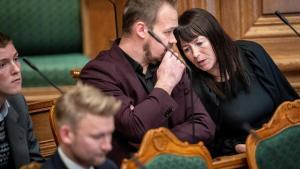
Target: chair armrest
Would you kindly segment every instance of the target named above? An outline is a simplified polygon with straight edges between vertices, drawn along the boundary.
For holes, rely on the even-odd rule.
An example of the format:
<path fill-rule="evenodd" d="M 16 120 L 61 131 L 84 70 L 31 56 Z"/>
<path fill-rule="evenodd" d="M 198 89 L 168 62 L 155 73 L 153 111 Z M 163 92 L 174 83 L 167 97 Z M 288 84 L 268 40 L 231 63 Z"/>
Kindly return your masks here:
<path fill-rule="evenodd" d="M 213 165 L 214 169 L 233 169 L 238 169 L 247 168 L 247 158 L 245 153 L 241 153 L 243 154 L 239 154 L 228 156 L 224 156 L 218 157 L 213 160 Z"/>

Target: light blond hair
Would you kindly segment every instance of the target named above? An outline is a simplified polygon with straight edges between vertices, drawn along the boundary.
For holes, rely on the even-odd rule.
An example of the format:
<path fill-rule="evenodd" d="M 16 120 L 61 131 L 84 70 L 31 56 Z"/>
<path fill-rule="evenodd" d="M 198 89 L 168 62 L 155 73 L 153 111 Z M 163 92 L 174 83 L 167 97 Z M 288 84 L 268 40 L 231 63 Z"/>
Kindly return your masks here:
<path fill-rule="evenodd" d="M 73 126 L 71 127 L 76 127 L 76 125 L 81 118 L 88 114 L 107 117 L 114 116 L 119 109 L 121 104 L 121 102 L 117 100 L 112 96 L 108 96 L 104 94 L 98 89 L 92 86 L 78 82 L 76 86 L 69 90 L 62 96 L 57 100 L 56 105 L 56 109 L 55 114 L 58 126 L 67 123 Z"/>

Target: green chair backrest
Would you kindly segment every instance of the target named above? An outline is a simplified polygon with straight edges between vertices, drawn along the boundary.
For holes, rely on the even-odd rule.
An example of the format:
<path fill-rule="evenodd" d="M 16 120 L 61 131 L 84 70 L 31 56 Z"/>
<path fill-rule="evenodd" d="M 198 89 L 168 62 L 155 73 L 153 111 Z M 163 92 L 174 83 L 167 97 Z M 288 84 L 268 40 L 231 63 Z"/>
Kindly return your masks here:
<path fill-rule="evenodd" d="M 148 162 L 146 163 L 145 167 L 148 169 L 207 169 L 207 165 L 205 161 L 198 156 L 189 157 L 170 154 L 160 154 Z"/>
<path fill-rule="evenodd" d="M 278 134 L 271 137 L 265 140 L 264 140 L 257 145 L 255 154 L 256 158 L 257 165 L 259 169 L 300 169 L 300 125 L 295 125 L 297 126 L 290 127 L 285 129 Z"/>
<path fill-rule="evenodd" d="M 1 10 L 0 11 L 0 31 L 9 35 L 13 40 L 17 50 L 22 55 L 30 56 L 35 55 L 52 54 L 75 53 L 82 53 L 82 40 L 80 10 L 80 0 L 1 0 L 0 3 Z"/>

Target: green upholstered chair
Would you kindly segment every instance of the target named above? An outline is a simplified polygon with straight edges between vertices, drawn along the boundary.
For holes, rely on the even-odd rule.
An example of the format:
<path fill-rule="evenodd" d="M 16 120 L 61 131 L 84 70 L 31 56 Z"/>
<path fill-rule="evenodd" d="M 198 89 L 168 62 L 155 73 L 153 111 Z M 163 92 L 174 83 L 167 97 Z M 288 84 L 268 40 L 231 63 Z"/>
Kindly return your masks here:
<path fill-rule="evenodd" d="M 23 1 L 17 0 L 1 0 L 0 3 L 1 8 L 0 13 L 0 31 L 6 33 L 13 39 L 15 46 L 21 57 L 25 56 L 53 81 L 58 85 L 72 85 L 75 81 L 70 74 L 71 69 L 77 68 L 81 68 L 87 63 L 88 59 L 83 53 L 83 43 L 81 23 L 80 0 L 27 0 Z M 22 62 L 23 86 L 27 87 L 40 86 L 47 86 L 50 85 L 39 76 L 39 75 Z"/>
<path fill-rule="evenodd" d="M 278 107 L 270 121 L 266 124 L 260 129 L 256 131 L 257 136 L 249 135 L 246 142 L 247 152 L 247 158 L 250 169 L 300 169 L 300 145 L 299 147 L 300 140 L 300 99 L 292 102 L 284 102 Z"/>
<path fill-rule="evenodd" d="M 208 169 L 208 167 L 205 161 L 197 156 L 193 156 L 189 157 L 179 155 L 165 154 L 160 154 L 145 164 L 145 167 L 149 169 Z"/>
<path fill-rule="evenodd" d="M 141 169 L 145 168 L 150 169 L 212 169 L 212 159 L 207 149 L 202 142 L 195 144 L 190 144 L 181 141 L 173 134 L 169 130 L 165 128 L 160 128 L 154 129 L 148 131 L 145 135 L 137 153 L 130 159 L 124 159 L 121 166 L 121 169 Z"/>

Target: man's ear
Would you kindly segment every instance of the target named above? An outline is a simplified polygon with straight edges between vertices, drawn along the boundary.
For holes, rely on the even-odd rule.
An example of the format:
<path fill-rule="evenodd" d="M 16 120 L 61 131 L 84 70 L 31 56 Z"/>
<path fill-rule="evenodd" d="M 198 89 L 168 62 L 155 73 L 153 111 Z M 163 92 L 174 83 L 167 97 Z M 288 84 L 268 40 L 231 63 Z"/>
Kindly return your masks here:
<path fill-rule="evenodd" d="M 74 135 L 73 130 L 72 130 L 70 125 L 66 124 L 62 124 L 64 125 L 60 126 L 59 131 L 59 135 L 62 142 L 62 143 L 67 144 L 71 144 L 73 139 L 74 139 Z"/>
<path fill-rule="evenodd" d="M 139 21 L 135 23 L 134 26 L 134 31 L 136 32 L 137 36 L 144 39 L 146 37 L 148 28 L 147 27 L 144 22 L 140 21 Z"/>

